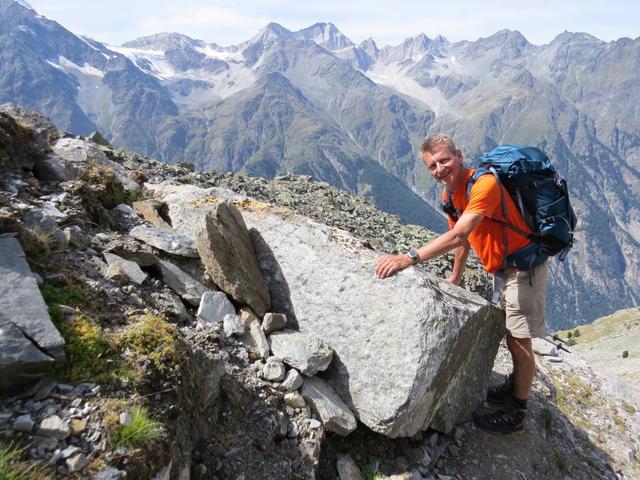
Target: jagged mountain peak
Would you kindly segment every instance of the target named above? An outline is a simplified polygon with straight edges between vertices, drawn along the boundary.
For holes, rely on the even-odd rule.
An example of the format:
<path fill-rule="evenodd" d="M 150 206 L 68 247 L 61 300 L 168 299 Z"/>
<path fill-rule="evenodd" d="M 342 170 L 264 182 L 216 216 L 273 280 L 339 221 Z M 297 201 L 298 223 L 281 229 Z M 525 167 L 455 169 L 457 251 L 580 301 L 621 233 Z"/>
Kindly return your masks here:
<path fill-rule="evenodd" d="M 339 31 L 335 25 L 331 23 L 326 23 L 317 23 L 311 26 L 296 32 L 296 36 L 300 36 L 306 40 L 311 40 L 321 46 L 330 50 L 337 50 L 354 46 L 354 43 Z"/>
<path fill-rule="evenodd" d="M 565 30 L 565 31 L 556 36 L 550 43 L 551 45 L 558 44 L 578 43 L 587 44 L 591 43 L 595 45 L 605 43 L 599 39 L 594 36 L 584 32 L 570 32 Z"/>
<path fill-rule="evenodd" d="M 145 50 L 156 50 L 165 51 L 176 48 L 195 47 L 202 47 L 206 44 L 201 40 L 196 40 L 182 34 L 174 32 L 163 32 L 160 33 L 138 38 L 124 43 L 122 46 L 129 48 L 135 48 Z"/>
<path fill-rule="evenodd" d="M 501 44 L 523 48 L 531 45 L 525 37 L 517 30 L 502 29 L 488 37 L 479 39 L 478 43 L 497 44 Z"/>
<path fill-rule="evenodd" d="M 423 33 L 416 35 L 417 36 L 406 38 L 401 44 L 394 46 L 384 46 L 379 52 L 379 59 L 386 63 L 403 61 L 409 59 L 415 60 L 422 56 L 429 51 L 434 48 L 433 41 Z"/>
<path fill-rule="evenodd" d="M 281 25 L 275 22 L 271 22 L 263 28 L 255 38 L 286 39 L 290 38 L 294 35 L 292 32 Z"/>

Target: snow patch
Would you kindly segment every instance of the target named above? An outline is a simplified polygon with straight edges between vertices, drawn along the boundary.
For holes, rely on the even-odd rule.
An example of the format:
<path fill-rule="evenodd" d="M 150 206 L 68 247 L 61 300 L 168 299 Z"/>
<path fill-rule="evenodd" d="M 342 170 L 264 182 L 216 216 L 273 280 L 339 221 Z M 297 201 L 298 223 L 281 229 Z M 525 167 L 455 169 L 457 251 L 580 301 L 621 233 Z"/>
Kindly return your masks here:
<path fill-rule="evenodd" d="M 243 60 L 242 51 L 232 52 L 222 50 L 218 50 L 214 48 L 210 45 L 206 45 L 205 47 L 197 47 L 193 49 L 201 53 L 208 57 L 225 61 L 231 61 L 242 62 Z"/>
<path fill-rule="evenodd" d="M 55 63 L 50 60 L 46 60 L 46 63 L 55 68 L 63 72 L 67 73 L 65 69 L 61 66 L 60 65 Z"/>
<path fill-rule="evenodd" d="M 17 28 L 19 30 L 29 34 L 34 35 L 34 32 L 30 29 L 27 27 L 23 25 L 18 25 Z"/>
<path fill-rule="evenodd" d="M 86 63 L 82 67 L 69 60 L 63 56 L 59 56 L 59 62 L 60 66 L 67 71 L 73 74 L 74 71 L 89 76 L 97 77 L 101 79 L 104 77 L 104 72 Z"/>
<path fill-rule="evenodd" d="M 376 83 L 389 87 L 401 93 L 419 101 L 431 108 L 438 115 L 452 112 L 450 105 L 438 88 L 434 87 L 430 88 L 426 88 L 421 85 L 413 78 L 406 73 L 406 67 L 401 67 L 397 61 L 387 64 L 376 63 L 372 68 L 367 71 L 362 73 Z"/>

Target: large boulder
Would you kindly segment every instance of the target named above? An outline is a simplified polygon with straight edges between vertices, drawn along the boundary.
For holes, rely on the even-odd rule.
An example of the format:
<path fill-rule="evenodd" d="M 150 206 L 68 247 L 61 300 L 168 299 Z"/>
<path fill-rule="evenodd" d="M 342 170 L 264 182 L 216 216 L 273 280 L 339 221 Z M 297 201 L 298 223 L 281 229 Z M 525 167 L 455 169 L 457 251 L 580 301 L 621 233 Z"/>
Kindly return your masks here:
<path fill-rule="evenodd" d="M 135 181 L 129 178 L 127 170 L 119 164 L 107 158 L 103 150 L 99 145 L 87 140 L 75 138 L 60 138 L 52 147 L 55 156 L 64 169 L 64 179 L 73 179 L 81 175 L 90 165 L 95 164 L 111 170 L 117 179 L 122 185 L 126 191 L 133 192 L 138 192 L 141 188 Z"/>
<path fill-rule="evenodd" d="M 15 238 L 8 236 L 0 237 L 0 390 L 32 381 L 47 372 L 55 361 L 64 359 L 64 340 L 50 319 L 47 307 L 38 288 L 37 282 L 30 270 L 21 247 Z"/>
<path fill-rule="evenodd" d="M 204 217 L 204 226 L 196 236 L 196 246 L 203 264 L 216 285 L 240 304 L 248 305 L 258 316 L 263 317 L 271 305 L 269 289 L 265 282 L 251 242 L 250 236 L 241 214 L 231 202 L 222 202 Z"/>
<path fill-rule="evenodd" d="M 335 352 L 333 362 L 323 376 L 362 422 L 372 429 L 391 437 L 410 436 L 429 427 L 449 432 L 455 424 L 469 418 L 483 398 L 499 342 L 504 333 L 504 318 L 502 313 L 480 297 L 428 274 L 418 267 L 411 267 L 384 281 L 373 276 L 374 266 L 380 254 L 367 249 L 360 241 L 342 231 L 322 225 L 283 209 L 246 200 L 238 203 L 246 224 L 255 230 L 252 239 L 271 292 L 273 310 L 286 313 L 290 326 L 323 339 Z M 206 190 L 191 186 L 153 185 L 153 189 L 168 204 L 174 230 L 194 236 L 194 226 L 202 224 L 203 218 L 216 202 Z"/>

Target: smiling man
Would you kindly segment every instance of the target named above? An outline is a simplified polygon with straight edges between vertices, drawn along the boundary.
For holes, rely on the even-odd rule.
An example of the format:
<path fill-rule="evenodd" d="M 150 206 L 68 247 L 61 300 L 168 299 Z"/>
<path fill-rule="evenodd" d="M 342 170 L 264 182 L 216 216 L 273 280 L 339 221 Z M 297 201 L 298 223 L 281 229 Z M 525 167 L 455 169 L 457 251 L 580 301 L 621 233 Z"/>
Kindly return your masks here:
<path fill-rule="evenodd" d="M 448 212 L 450 230 L 424 246 L 401 255 L 385 255 L 378 260 L 375 270 L 377 277 L 386 278 L 405 268 L 437 257 L 450 251 L 454 251 L 454 266 L 446 281 L 455 284 L 461 283 L 470 248 L 474 249 L 486 270 L 502 280 L 500 305 L 506 312 L 507 344 L 513 360 L 513 372 L 501 386 L 490 388 L 486 397 L 490 402 L 503 405 L 498 411 L 476 415 L 475 420 L 479 427 L 491 432 L 506 433 L 523 430 L 527 401 L 535 370 L 535 364 L 531 338 L 544 336 L 544 308 L 546 292 L 547 266 L 543 256 L 539 264 L 518 269 L 510 256 L 532 246 L 530 240 L 524 235 L 506 227 L 503 222 L 510 223 L 526 233 L 531 232 L 510 196 L 492 174 L 482 175 L 474 182 L 468 196 L 466 187 L 475 170 L 465 167 L 463 153 L 457 149 L 451 137 L 441 134 L 425 138 L 421 146 L 422 160 L 432 176 L 446 187 L 442 200 L 451 200 L 456 212 Z"/>

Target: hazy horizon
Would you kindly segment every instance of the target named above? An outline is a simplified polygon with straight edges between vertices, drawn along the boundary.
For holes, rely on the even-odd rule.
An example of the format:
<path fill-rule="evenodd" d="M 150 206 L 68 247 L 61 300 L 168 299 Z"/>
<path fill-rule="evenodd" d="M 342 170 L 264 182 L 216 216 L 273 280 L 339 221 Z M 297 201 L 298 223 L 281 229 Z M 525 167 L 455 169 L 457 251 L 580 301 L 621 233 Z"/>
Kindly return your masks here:
<path fill-rule="evenodd" d="M 332 23 L 356 44 L 371 36 L 379 46 L 400 44 L 404 39 L 423 33 L 432 38 L 441 35 L 451 41 L 474 40 L 491 35 L 502 29 L 518 30 L 533 44 L 547 43 L 564 31 L 588 33 L 604 41 L 612 41 L 623 37 L 636 38 L 640 35 L 640 9 L 630 0 L 607 2 L 600 0 L 582 1 L 570 0 L 558 5 L 550 1 L 528 2 L 517 0 L 509 2 L 494 0 L 483 2 L 481 7 L 469 0 L 452 0 L 446 3 L 428 6 L 414 0 L 395 2 L 392 7 L 381 2 L 345 2 L 329 0 L 320 5 L 304 5 L 288 0 L 276 0 L 261 2 L 250 0 L 206 2 L 202 0 L 184 0 L 178 4 L 174 3 L 158 5 L 148 0 L 129 1 L 113 0 L 108 4 L 91 5 L 90 13 L 82 0 L 29 0 L 29 4 L 39 13 L 58 22 L 75 33 L 88 36 L 101 42 L 117 45 L 136 38 L 162 32 L 178 32 L 194 38 L 223 45 L 234 45 L 251 38 L 269 23 L 274 22 L 294 31 L 322 22 Z"/>

